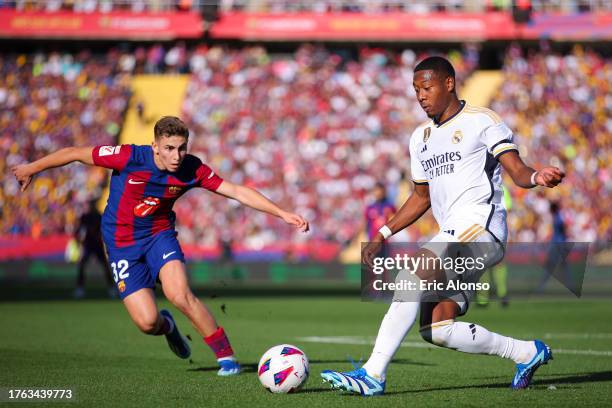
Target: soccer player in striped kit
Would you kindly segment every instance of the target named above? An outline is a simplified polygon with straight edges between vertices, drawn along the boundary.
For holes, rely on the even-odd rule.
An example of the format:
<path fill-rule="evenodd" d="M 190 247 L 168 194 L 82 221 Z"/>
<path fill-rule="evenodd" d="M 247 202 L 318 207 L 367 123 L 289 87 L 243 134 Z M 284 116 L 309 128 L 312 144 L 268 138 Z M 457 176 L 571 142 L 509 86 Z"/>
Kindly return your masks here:
<path fill-rule="evenodd" d="M 156 281 L 160 282 L 165 295 L 190 321 L 216 355 L 220 368 L 217 375 L 226 376 L 239 374 L 240 368 L 224 329 L 219 326 L 208 309 L 192 292 L 188 285 L 184 256 L 175 231 L 175 214 L 172 210 L 174 202 L 190 189 L 200 187 L 240 202 L 245 205 L 278 217 L 300 231 L 307 232 L 310 224 L 300 216 L 283 210 L 256 190 L 224 180 L 198 158 L 187 153 L 189 129 L 178 117 L 167 116 L 160 119 L 154 126 L 154 140 L 151 146 L 128 145 L 64 148 L 29 164 L 15 166 L 12 170 L 24 191 L 36 174 L 47 169 L 66 165 L 75 161 L 112 169 L 109 198 L 102 219 L 102 235 L 119 294 L 131 318 L 141 331 L 150 335 L 165 335 L 171 349 L 179 358 L 187 359 L 191 353 L 189 343 L 180 333 L 170 312 L 166 310 L 157 311 L 154 290 Z"/>

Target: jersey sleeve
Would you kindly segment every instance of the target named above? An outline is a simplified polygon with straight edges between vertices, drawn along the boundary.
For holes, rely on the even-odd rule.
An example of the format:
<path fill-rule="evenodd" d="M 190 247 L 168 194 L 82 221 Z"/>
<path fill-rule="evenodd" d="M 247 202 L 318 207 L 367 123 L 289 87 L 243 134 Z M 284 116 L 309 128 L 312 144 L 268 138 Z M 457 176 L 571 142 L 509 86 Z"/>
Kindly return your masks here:
<path fill-rule="evenodd" d="M 198 186 L 206 189 L 212 191 L 216 191 L 223 181 L 223 179 L 216 174 L 209 166 L 202 162 L 198 158 L 198 162 L 196 170 L 196 177 Z"/>
<path fill-rule="evenodd" d="M 413 141 L 415 136 L 413 135 L 409 144 L 409 148 L 411 167 L 411 174 L 412 180 L 415 184 L 420 185 L 427 185 L 428 183 L 427 176 L 417 155 L 415 144 Z"/>
<path fill-rule="evenodd" d="M 518 151 L 518 147 L 513 141 L 513 133 L 505 123 L 500 120 L 495 120 L 491 119 L 489 124 L 486 126 L 481 134 L 482 141 L 486 146 L 489 153 L 493 155 L 496 160 L 502 155 L 510 151 Z"/>
<path fill-rule="evenodd" d="M 94 165 L 120 171 L 124 169 L 130 159 L 133 148 L 132 145 L 119 145 L 117 146 L 95 146 L 92 151 L 92 156 Z"/>

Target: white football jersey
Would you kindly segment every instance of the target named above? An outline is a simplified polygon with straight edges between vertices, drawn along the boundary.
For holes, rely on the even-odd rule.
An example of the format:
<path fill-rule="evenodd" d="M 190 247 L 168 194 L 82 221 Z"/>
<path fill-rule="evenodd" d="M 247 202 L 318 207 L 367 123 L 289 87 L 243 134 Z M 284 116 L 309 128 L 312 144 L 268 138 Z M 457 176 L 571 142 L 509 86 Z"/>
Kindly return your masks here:
<path fill-rule="evenodd" d="M 488 231 L 500 242 L 505 243 L 507 238 L 506 213 L 503 204 L 503 194 L 500 164 L 497 159 L 506 152 L 519 149 L 513 142 L 513 133 L 495 112 L 485 108 L 471 106 L 462 101 L 462 107 L 459 112 L 444 122 L 437 124 L 431 120 L 417 127 L 410 138 L 410 149 L 412 178 L 415 184 L 428 184 L 433 214 L 442 231 L 457 237 L 461 241 L 469 241 L 476 237 L 479 232 Z"/>

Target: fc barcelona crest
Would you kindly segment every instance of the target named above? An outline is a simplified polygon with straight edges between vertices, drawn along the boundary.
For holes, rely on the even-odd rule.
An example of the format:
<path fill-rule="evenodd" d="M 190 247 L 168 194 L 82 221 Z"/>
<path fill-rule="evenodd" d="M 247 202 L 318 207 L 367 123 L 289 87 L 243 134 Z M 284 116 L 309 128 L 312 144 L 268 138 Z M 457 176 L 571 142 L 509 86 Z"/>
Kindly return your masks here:
<path fill-rule="evenodd" d="M 458 144 L 462 140 L 463 136 L 461 131 L 460 130 L 456 130 L 453 135 L 452 137 L 452 141 L 454 144 Z"/>
<path fill-rule="evenodd" d="M 431 129 L 432 128 L 428 127 L 424 129 L 424 133 L 423 140 L 424 144 L 429 138 L 431 133 Z"/>
<path fill-rule="evenodd" d="M 169 189 L 170 194 L 176 195 L 177 194 L 181 192 L 182 188 L 178 186 L 170 186 Z"/>

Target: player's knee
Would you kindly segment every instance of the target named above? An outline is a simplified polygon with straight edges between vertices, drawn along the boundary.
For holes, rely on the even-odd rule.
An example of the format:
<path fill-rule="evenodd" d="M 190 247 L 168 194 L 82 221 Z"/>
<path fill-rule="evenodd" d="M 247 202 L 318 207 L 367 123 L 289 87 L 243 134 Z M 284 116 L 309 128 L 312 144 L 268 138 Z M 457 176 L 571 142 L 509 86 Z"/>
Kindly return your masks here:
<path fill-rule="evenodd" d="M 446 320 L 439 322 L 433 323 L 420 329 L 420 333 L 423 339 L 429 343 L 443 347 L 445 347 L 448 345 L 453 328 L 454 320 Z"/>
<path fill-rule="evenodd" d="M 140 331 L 146 334 L 155 334 L 158 330 L 158 315 L 152 315 L 150 316 L 141 316 L 136 319 L 135 318 L 135 322 Z"/>

